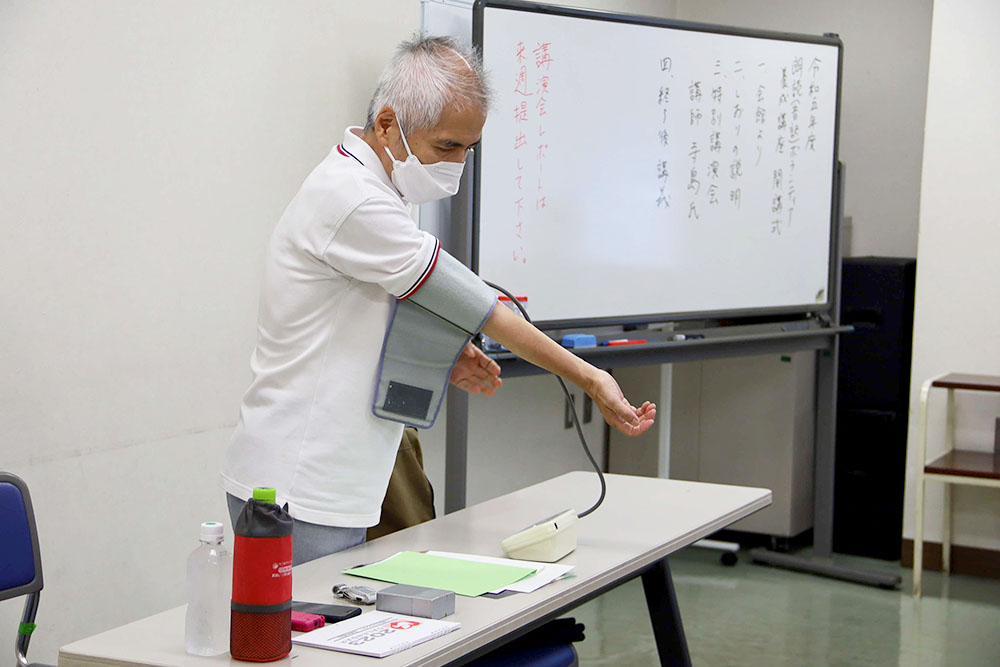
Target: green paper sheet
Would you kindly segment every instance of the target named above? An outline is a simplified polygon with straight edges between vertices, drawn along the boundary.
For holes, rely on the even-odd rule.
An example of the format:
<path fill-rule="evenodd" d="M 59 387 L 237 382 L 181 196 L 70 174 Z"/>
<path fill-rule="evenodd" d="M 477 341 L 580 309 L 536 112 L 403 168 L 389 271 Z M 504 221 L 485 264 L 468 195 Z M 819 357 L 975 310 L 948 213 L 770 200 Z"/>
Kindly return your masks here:
<path fill-rule="evenodd" d="M 455 559 L 416 552 L 406 551 L 397 554 L 381 562 L 345 570 L 346 574 L 394 583 L 450 590 L 460 595 L 474 597 L 509 585 L 536 572 L 527 567 L 500 565 Z"/>

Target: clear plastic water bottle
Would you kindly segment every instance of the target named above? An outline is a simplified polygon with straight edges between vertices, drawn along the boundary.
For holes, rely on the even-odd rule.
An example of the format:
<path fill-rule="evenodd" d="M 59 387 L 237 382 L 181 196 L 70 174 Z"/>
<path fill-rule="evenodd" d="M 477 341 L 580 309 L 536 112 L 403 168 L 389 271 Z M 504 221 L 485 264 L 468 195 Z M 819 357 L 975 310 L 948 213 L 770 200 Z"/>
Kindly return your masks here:
<path fill-rule="evenodd" d="M 185 630 L 185 647 L 187 652 L 194 655 L 207 656 L 218 655 L 229 651 L 230 631 L 230 604 L 232 585 L 232 555 L 223 544 L 223 524 L 216 522 L 201 523 L 200 544 L 189 556 L 187 562 L 187 582 L 188 602 Z"/>

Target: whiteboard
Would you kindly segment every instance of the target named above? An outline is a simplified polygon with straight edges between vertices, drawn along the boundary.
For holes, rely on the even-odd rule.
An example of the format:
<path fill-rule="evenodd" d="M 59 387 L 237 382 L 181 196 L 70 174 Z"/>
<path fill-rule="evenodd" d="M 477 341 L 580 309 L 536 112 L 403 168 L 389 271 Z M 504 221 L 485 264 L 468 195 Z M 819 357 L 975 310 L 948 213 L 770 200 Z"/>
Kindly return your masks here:
<path fill-rule="evenodd" d="M 475 180 L 473 262 L 480 275 L 525 298 L 532 318 L 545 324 L 626 321 L 684 315 L 827 309 L 829 305 L 840 50 L 839 39 L 756 32 L 508 2 L 484 2 L 477 7 L 473 31 L 495 90 L 495 102 L 484 127 Z"/>

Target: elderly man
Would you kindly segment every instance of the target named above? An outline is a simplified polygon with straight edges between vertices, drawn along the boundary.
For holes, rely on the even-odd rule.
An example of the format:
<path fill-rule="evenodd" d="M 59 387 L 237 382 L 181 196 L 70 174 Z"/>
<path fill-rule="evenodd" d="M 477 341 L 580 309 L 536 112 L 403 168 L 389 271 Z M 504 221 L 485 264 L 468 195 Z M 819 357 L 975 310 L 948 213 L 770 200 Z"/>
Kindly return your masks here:
<path fill-rule="evenodd" d="M 342 140 L 309 176 L 281 218 L 269 243 L 259 307 L 257 344 L 251 360 L 253 380 L 242 401 L 239 420 L 224 461 L 221 477 L 234 518 L 255 485 L 273 486 L 295 520 L 293 532 L 295 564 L 362 543 L 366 528 L 376 523 L 404 425 L 375 415 L 371 398 L 378 390 L 383 348 L 395 303 L 417 298 L 448 271 L 457 303 L 470 293 L 482 300 L 483 283 L 440 249 L 439 241 L 413 224 L 408 206 L 456 194 L 467 151 L 479 141 L 489 102 L 489 91 L 478 56 L 450 38 L 425 38 L 403 43 L 377 84 L 365 128 L 348 127 Z M 646 432 L 653 422 L 656 407 L 647 402 L 637 409 L 627 402 L 613 378 L 563 349 L 508 308 L 492 308 L 493 294 L 489 294 L 481 330 L 520 356 L 575 383 L 591 396 L 610 425 L 631 436 Z M 473 346 L 467 346 L 452 372 L 451 381 L 465 390 L 491 393 L 498 384 L 499 367 Z"/>

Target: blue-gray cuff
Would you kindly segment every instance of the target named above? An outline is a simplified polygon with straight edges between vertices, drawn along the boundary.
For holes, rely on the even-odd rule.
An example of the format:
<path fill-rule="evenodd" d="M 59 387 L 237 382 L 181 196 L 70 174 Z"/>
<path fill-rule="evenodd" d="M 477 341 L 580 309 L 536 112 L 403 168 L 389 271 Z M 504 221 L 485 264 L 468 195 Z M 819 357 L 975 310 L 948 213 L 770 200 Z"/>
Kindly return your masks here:
<path fill-rule="evenodd" d="M 372 410 L 377 417 L 428 429 L 435 421 L 454 366 L 468 341 L 482 328 L 497 302 L 495 293 L 477 276 L 454 258 L 442 251 L 430 276 L 417 292 L 407 299 L 398 301 L 384 340 L 378 379 Z"/>

